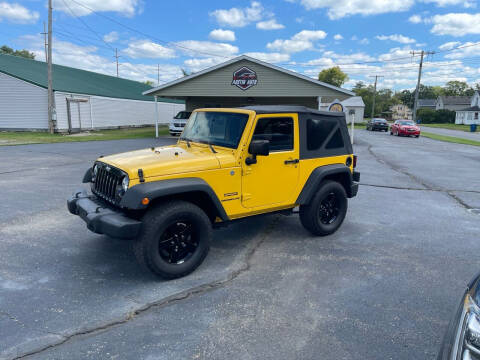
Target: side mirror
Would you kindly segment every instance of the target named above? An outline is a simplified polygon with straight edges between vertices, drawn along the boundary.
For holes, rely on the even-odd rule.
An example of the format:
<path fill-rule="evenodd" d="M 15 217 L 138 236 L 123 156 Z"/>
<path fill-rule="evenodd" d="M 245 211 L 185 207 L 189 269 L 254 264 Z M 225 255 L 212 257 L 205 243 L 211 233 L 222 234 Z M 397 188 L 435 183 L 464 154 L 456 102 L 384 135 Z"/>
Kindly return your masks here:
<path fill-rule="evenodd" d="M 268 156 L 270 151 L 269 146 L 270 142 L 267 140 L 253 140 L 250 144 L 248 151 L 252 156 L 247 158 L 246 161 L 246 165 L 251 165 L 257 163 L 256 155 L 257 156 Z"/>

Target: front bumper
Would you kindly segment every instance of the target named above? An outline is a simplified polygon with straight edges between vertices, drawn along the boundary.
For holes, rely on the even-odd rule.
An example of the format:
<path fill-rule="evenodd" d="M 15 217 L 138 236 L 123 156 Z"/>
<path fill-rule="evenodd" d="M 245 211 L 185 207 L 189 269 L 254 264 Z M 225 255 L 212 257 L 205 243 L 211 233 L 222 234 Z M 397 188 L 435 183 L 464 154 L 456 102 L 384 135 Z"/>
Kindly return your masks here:
<path fill-rule="evenodd" d="M 400 135 L 411 136 L 415 136 L 420 135 L 420 131 L 416 130 L 418 131 L 416 131 L 400 130 L 398 131 Z"/>
<path fill-rule="evenodd" d="M 388 131 L 388 126 L 389 125 L 385 126 L 374 125 L 373 127 L 372 125 L 372 130 Z"/>
<path fill-rule="evenodd" d="M 87 223 L 87 228 L 93 232 L 110 236 L 116 238 L 131 239 L 137 237 L 140 231 L 142 222 L 129 218 L 119 211 L 112 210 L 98 202 L 94 196 L 89 196 L 85 190 L 77 190 L 67 201 L 68 210 L 71 214 L 80 216 Z"/>

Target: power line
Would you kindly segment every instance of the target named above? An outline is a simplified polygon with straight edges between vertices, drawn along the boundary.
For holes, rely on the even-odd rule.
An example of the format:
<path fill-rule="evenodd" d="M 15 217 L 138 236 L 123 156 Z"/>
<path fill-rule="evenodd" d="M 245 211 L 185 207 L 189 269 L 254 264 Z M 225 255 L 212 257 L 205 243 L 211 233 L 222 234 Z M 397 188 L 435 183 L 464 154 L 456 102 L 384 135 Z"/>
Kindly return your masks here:
<path fill-rule="evenodd" d="M 112 50 L 114 50 L 114 49 L 109 43 L 105 41 L 101 35 L 100 35 L 92 28 L 82 19 L 76 15 L 70 7 L 65 0 L 62 0 L 65 5 L 68 9 L 72 16 L 76 18 L 79 21 L 91 32 L 102 42 L 106 45 Z"/>

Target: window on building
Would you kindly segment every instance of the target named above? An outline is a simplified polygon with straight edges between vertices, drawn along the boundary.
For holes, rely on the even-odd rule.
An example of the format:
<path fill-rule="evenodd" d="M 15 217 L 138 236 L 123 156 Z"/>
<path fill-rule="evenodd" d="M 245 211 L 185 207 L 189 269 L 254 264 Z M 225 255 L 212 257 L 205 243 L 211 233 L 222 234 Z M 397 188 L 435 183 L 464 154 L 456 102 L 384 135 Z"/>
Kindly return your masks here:
<path fill-rule="evenodd" d="M 479 115 L 477 111 L 474 115 L 474 119 L 477 120 L 479 119 L 479 116 L 477 115 Z"/>
<path fill-rule="evenodd" d="M 293 132 L 294 134 L 293 118 L 262 118 L 258 120 L 252 140 L 268 140 L 270 143 L 270 152 L 292 150 L 294 146 L 293 138 L 294 140 Z"/>

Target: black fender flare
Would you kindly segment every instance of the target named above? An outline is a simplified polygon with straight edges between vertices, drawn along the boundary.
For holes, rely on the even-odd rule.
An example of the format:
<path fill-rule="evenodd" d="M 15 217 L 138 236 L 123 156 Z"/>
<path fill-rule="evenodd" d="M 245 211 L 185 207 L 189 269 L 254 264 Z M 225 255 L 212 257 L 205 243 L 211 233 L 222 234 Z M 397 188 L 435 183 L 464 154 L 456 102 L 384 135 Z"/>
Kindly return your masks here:
<path fill-rule="evenodd" d="M 332 164 L 318 167 L 313 170 L 305 184 L 297 199 L 296 204 L 301 205 L 308 205 L 313 197 L 317 191 L 322 181 L 327 177 L 333 175 L 341 175 L 347 177 L 347 184 L 343 184 L 346 188 L 347 195 L 349 198 L 355 196 L 356 192 L 354 194 L 354 189 L 355 185 L 353 184 L 352 173 L 349 167 L 344 164 Z"/>
<path fill-rule="evenodd" d="M 82 182 L 83 183 L 88 183 L 92 182 L 93 170 L 92 166 L 91 168 L 88 168 L 84 175 Z"/>
<path fill-rule="evenodd" d="M 219 217 L 224 221 L 229 220 L 228 216 L 225 211 L 220 201 L 210 185 L 200 178 L 181 178 L 177 179 L 162 180 L 143 183 L 136 185 L 127 190 L 120 203 L 122 207 L 133 210 L 144 210 L 149 206 L 142 204 L 142 199 L 147 197 L 151 201 L 162 197 L 183 194 L 193 192 L 200 192 L 206 194 L 212 202 Z"/>

